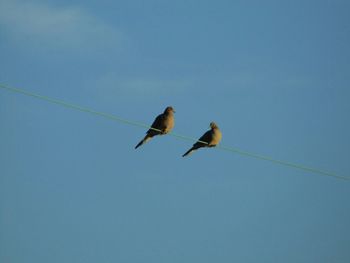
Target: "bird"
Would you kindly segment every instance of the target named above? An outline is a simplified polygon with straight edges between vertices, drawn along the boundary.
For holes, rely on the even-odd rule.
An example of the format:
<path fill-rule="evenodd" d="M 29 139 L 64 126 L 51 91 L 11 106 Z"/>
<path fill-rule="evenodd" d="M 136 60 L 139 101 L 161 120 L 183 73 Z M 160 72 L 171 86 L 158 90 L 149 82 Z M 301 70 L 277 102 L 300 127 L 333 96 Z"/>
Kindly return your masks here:
<path fill-rule="evenodd" d="M 182 157 L 184 157 L 192 153 L 196 150 L 203 147 L 213 147 L 217 146 L 220 141 L 222 137 L 222 134 L 219 128 L 215 122 L 212 122 L 211 121 L 210 126 L 211 129 L 204 133 L 199 139 Z"/>
<path fill-rule="evenodd" d="M 170 132 L 173 128 L 175 124 L 174 114 L 175 112 L 174 108 L 172 106 L 168 106 L 164 111 L 164 112 L 156 117 L 150 129 L 146 132 L 146 136 L 135 146 L 135 150 L 136 149 L 142 145 L 147 142 L 155 136 L 158 135 L 164 135 Z"/>

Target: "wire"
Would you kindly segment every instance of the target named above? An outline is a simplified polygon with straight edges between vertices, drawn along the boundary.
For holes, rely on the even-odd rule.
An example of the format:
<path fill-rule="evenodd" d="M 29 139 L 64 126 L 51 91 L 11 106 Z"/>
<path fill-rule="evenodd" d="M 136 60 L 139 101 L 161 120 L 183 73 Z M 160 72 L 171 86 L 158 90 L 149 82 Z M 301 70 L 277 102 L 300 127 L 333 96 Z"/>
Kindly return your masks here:
<path fill-rule="evenodd" d="M 97 111 L 84 107 L 59 100 L 49 97 L 26 91 L 26 90 L 10 87 L 6 85 L 0 83 L 0 88 L 13 92 L 36 98 L 42 100 L 69 108 L 95 115 L 119 122 L 129 125 L 145 128 L 151 129 L 157 131 L 161 131 L 145 124 L 121 118 L 111 114 Z M 257 154 L 241 150 L 241 149 L 219 145 L 215 148 L 235 153 L 253 158 L 271 162 L 277 164 L 302 170 L 321 175 L 323 175 L 345 180 L 350 180 L 350 178 L 333 173 L 322 170 L 293 163 L 279 160 L 270 157 Z M 168 134 L 179 139 L 195 142 L 207 143 L 191 137 L 172 132 Z"/>

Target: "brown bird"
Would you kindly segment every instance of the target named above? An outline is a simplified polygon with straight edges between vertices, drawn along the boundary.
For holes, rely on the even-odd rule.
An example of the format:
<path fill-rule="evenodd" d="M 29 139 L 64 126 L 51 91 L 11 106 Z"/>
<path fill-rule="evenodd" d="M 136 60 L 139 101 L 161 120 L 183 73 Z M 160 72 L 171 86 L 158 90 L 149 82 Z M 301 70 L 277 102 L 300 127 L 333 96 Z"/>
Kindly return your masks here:
<path fill-rule="evenodd" d="M 222 137 L 222 134 L 215 122 L 211 122 L 210 124 L 210 128 L 212 128 L 205 133 L 204 133 L 195 144 L 193 144 L 192 148 L 191 148 L 182 156 L 184 157 L 190 154 L 196 150 L 203 147 L 215 147 L 220 141 Z"/>
<path fill-rule="evenodd" d="M 151 128 L 146 132 L 146 136 L 135 146 L 135 149 L 142 145 L 148 141 L 152 138 L 157 135 L 164 135 L 170 132 L 173 128 L 175 123 L 174 116 L 175 111 L 174 110 L 171 106 L 168 106 L 162 114 L 158 115 L 151 126 Z"/>

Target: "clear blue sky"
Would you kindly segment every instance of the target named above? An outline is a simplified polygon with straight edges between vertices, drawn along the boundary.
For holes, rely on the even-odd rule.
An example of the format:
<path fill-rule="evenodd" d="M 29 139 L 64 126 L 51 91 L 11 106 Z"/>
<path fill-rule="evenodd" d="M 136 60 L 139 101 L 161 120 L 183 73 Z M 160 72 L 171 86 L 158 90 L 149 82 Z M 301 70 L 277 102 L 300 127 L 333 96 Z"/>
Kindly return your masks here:
<path fill-rule="evenodd" d="M 210 121 L 216 121 L 223 133 L 222 144 L 334 172 L 344 176 L 350 176 L 350 89 L 350 2 L 345 0 L 249 1 L 154 1 L 81 1 L 40 1 L 0 0 L 0 82 L 20 88 L 148 124 L 170 104 L 177 110 L 175 132 L 198 138 L 208 127 Z M 227 262 L 350 263 L 350 182 L 293 169 L 215 149 L 198 151 L 188 158 L 180 157 L 192 144 L 169 136 L 156 138 L 137 150 L 133 148 L 144 135 L 145 129 L 124 125 L 0 89 L 0 262 L 22 263 L 131 262 Z"/>

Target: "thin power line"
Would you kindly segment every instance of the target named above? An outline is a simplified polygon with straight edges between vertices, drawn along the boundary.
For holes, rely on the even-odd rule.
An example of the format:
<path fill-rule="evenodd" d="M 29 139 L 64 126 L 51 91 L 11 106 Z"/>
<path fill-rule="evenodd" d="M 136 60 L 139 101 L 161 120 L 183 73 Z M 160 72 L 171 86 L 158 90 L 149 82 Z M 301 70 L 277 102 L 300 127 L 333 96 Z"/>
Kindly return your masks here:
<path fill-rule="evenodd" d="M 155 129 L 145 124 L 121 118 L 111 114 L 97 111 L 88 108 L 73 104 L 69 103 L 49 97 L 37 94 L 20 89 L 7 86 L 8 85 L 0 84 L 0 88 L 13 92 L 18 93 L 53 103 L 64 107 L 73 109 L 106 118 L 115 121 L 134 126 L 151 129 L 158 131 L 160 130 Z M 278 160 L 270 157 L 249 152 L 233 147 L 229 147 L 218 145 L 217 148 L 227 151 L 235 153 L 253 158 L 268 161 L 277 164 L 302 170 L 322 175 L 333 177 L 340 179 L 346 180 L 350 180 L 350 178 L 348 177 L 337 175 L 337 174 L 306 166 L 284 161 Z M 185 140 L 194 142 L 198 141 L 197 139 L 187 136 L 171 132 L 169 135 Z M 199 141 L 206 144 L 206 142 Z"/>

